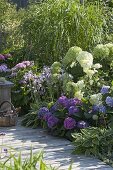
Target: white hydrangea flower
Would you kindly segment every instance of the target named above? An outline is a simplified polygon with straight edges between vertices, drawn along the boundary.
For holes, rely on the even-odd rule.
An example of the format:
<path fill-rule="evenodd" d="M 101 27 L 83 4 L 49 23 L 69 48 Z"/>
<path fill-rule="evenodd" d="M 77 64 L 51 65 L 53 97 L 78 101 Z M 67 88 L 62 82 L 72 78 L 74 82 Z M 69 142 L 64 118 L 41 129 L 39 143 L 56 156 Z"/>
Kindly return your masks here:
<path fill-rule="evenodd" d="M 98 69 L 102 67 L 102 65 L 98 63 L 97 63 L 93 65 L 93 68 Z"/>
<path fill-rule="evenodd" d="M 94 94 L 90 96 L 90 103 L 94 105 L 102 104 L 102 94 L 100 93 L 96 94 Z"/>
<path fill-rule="evenodd" d="M 83 93 L 80 89 L 79 91 L 75 92 L 74 97 L 75 97 L 81 100 L 83 98 L 84 92 Z"/>
<path fill-rule="evenodd" d="M 113 47 L 113 43 L 108 43 L 104 45 L 105 47 L 112 48 Z"/>
<path fill-rule="evenodd" d="M 92 78 L 93 75 L 97 72 L 99 72 L 97 70 L 85 69 L 84 70 L 84 71 L 90 79 L 91 78 Z"/>
<path fill-rule="evenodd" d="M 79 90 L 82 90 L 85 86 L 84 80 L 81 80 L 77 82 L 76 85 Z"/>
<path fill-rule="evenodd" d="M 92 80 L 89 81 L 90 85 L 93 85 L 94 81 Z"/>
<path fill-rule="evenodd" d="M 86 51 L 82 51 L 81 53 L 80 51 L 77 57 L 77 60 L 82 67 L 85 68 L 91 68 L 93 64 L 93 58 L 92 54 Z"/>

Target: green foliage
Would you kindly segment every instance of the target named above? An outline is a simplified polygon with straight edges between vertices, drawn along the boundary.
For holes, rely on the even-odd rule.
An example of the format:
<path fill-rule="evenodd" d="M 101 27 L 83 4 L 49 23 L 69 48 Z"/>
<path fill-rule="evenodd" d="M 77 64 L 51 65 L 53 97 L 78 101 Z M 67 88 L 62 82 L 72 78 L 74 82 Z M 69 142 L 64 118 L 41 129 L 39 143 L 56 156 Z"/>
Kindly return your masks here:
<path fill-rule="evenodd" d="M 21 43 L 20 41 L 21 35 L 19 36 L 17 36 L 17 30 L 20 23 L 20 17 L 22 15 L 22 11 L 20 16 L 20 14 L 21 13 L 17 13 L 16 8 L 16 7 L 10 4 L 9 4 L 7 0 L 1 0 L 0 3 L 0 12 L 1 10 L 0 15 L 0 36 L 1 42 L 0 47 L 0 51 L 4 51 L 4 50 L 8 51 L 5 53 L 7 53 L 13 49 L 15 49 L 15 47 L 21 46 L 22 41 Z"/>
<path fill-rule="evenodd" d="M 106 44 L 99 44 L 94 48 L 93 53 L 93 54 L 95 61 L 100 62 L 98 63 L 102 64 L 103 72 L 101 73 L 104 78 L 105 76 L 105 80 L 110 81 L 110 83 L 113 78 L 112 73 L 113 75 L 113 43 L 108 43 Z M 102 73 L 104 72 L 105 74 Z"/>
<path fill-rule="evenodd" d="M 32 148 L 30 154 L 23 162 L 22 153 L 20 153 L 17 155 L 16 155 L 12 153 L 10 153 L 10 155 L 6 161 L 4 161 L 0 162 L 0 169 L 3 170 L 54 170 L 57 168 L 53 168 L 50 166 L 45 164 L 43 160 L 43 152 L 40 152 L 36 154 L 33 154 L 33 151 Z"/>
<path fill-rule="evenodd" d="M 21 34 L 23 35 L 24 43 L 24 47 L 27 52 L 26 56 L 25 56 L 27 59 L 31 58 L 37 60 L 42 64 L 44 63 L 49 64 L 54 62 L 52 61 L 57 61 L 61 60 L 64 55 L 69 48 L 75 45 L 79 46 L 85 50 L 87 49 L 91 49 L 94 45 L 103 41 L 104 37 L 104 32 L 105 28 L 103 29 L 105 22 L 106 24 L 103 6 L 95 5 L 96 4 L 81 5 L 77 2 L 73 0 L 69 1 L 69 2 L 65 0 L 48 0 L 41 3 L 29 6 L 21 22 Z"/>
<path fill-rule="evenodd" d="M 74 62 L 76 62 L 76 58 L 79 52 L 83 50 L 79 47 L 75 46 L 73 47 L 71 47 L 68 51 L 63 59 L 62 64 L 63 62 L 64 67 L 68 66 Z"/>
<path fill-rule="evenodd" d="M 47 106 L 49 104 L 45 102 L 38 103 L 40 102 L 36 102 L 32 104 L 31 103 L 30 108 L 31 108 L 28 114 L 24 115 L 23 119 L 22 120 L 22 125 L 27 127 L 31 126 L 33 128 L 37 128 L 37 126 L 40 126 L 41 122 L 38 118 L 38 114 L 37 113 L 40 108 L 40 107 L 45 106 Z"/>
<path fill-rule="evenodd" d="M 76 154 L 80 154 L 93 155 L 101 159 L 105 162 L 111 164 L 113 167 L 113 129 L 109 129 L 95 128 L 91 127 L 93 128 L 82 129 L 81 132 L 82 133 L 73 133 L 72 136 L 74 140 L 74 142 L 73 142 L 75 146 L 74 153 Z"/>

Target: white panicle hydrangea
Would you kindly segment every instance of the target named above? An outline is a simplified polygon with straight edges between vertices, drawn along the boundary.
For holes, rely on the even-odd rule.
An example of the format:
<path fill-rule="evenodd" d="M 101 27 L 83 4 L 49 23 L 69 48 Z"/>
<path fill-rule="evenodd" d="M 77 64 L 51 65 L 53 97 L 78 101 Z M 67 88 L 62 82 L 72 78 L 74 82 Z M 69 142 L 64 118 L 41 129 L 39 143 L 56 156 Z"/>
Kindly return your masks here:
<path fill-rule="evenodd" d="M 85 69 L 84 70 L 84 71 L 90 79 L 91 78 L 92 78 L 93 75 L 97 72 L 99 72 L 97 70 Z"/>
<path fill-rule="evenodd" d="M 82 90 L 85 86 L 84 80 L 81 80 L 76 83 L 77 89 Z"/>
<path fill-rule="evenodd" d="M 81 100 L 83 98 L 84 92 L 83 93 L 80 89 L 79 91 L 75 92 L 74 97 L 75 97 Z"/>
<path fill-rule="evenodd" d="M 59 73 L 61 70 L 61 63 L 56 61 L 57 62 L 54 62 L 51 66 L 51 68 L 52 74 Z"/>
<path fill-rule="evenodd" d="M 76 88 L 76 83 L 72 82 L 74 81 L 69 81 L 66 85 L 66 91 L 70 92 L 71 90 Z"/>
<path fill-rule="evenodd" d="M 93 65 L 93 68 L 97 69 L 102 68 L 102 65 L 98 63 L 97 63 Z"/>
<path fill-rule="evenodd" d="M 102 94 L 100 93 L 96 94 L 94 94 L 90 96 L 90 103 L 94 105 L 98 105 L 102 103 Z"/>
<path fill-rule="evenodd" d="M 81 67 L 89 69 L 92 67 L 93 63 L 93 58 L 92 54 L 86 51 L 82 51 L 81 53 L 80 51 L 77 57 L 77 60 L 81 66 Z"/>
<path fill-rule="evenodd" d="M 89 82 L 91 86 L 93 85 L 94 81 L 91 79 L 90 78 Z"/>
<path fill-rule="evenodd" d="M 104 46 L 108 48 L 112 48 L 113 47 L 113 43 L 108 43 L 104 45 Z"/>
<path fill-rule="evenodd" d="M 98 58 L 102 58 L 110 56 L 109 55 L 110 51 L 108 47 L 102 44 L 99 44 L 94 48 L 93 53 L 94 57 Z"/>
<path fill-rule="evenodd" d="M 66 54 L 62 61 L 62 63 L 64 66 L 65 67 L 66 67 L 71 64 L 71 63 L 76 61 L 76 58 L 79 52 L 83 50 L 79 47 L 75 46 L 73 47 L 71 47 Z"/>

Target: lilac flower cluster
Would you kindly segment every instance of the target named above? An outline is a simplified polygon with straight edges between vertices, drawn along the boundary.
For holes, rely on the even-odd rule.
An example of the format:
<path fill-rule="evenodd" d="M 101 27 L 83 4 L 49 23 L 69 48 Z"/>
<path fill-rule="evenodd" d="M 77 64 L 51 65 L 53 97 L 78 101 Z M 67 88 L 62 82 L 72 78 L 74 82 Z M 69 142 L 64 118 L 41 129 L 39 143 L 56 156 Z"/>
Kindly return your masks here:
<path fill-rule="evenodd" d="M 34 65 L 35 64 L 31 61 L 24 61 L 20 63 L 19 63 L 12 68 L 12 71 L 21 69 L 25 69 L 26 68 Z"/>
<path fill-rule="evenodd" d="M 5 60 L 12 57 L 11 54 L 0 54 L 0 60 Z"/>
<path fill-rule="evenodd" d="M 25 74 L 23 77 L 23 78 L 20 82 L 20 83 L 29 85 L 34 91 L 34 93 L 37 93 L 38 91 L 38 94 L 43 95 L 45 92 L 45 83 L 46 83 L 48 82 L 51 75 L 51 72 L 50 67 L 48 67 L 44 66 L 42 73 L 39 75 L 34 74 L 32 71 L 30 71 L 26 73 Z"/>
<path fill-rule="evenodd" d="M 2 64 L 1 66 L 0 64 L 0 72 L 7 72 L 8 70 L 8 68 L 6 64 Z"/>

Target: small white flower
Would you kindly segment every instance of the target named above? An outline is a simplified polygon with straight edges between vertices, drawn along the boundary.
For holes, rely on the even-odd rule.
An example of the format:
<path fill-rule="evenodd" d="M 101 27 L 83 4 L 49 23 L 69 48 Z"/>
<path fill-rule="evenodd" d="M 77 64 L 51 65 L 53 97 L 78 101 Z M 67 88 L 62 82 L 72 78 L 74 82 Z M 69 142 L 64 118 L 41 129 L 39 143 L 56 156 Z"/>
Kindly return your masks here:
<path fill-rule="evenodd" d="M 92 80 L 89 81 L 90 85 L 93 85 L 94 81 Z"/>
<path fill-rule="evenodd" d="M 79 90 L 81 90 L 85 87 L 84 80 L 81 80 L 77 82 L 76 85 Z"/>
<path fill-rule="evenodd" d="M 97 72 L 99 72 L 97 70 L 85 69 L 84 70 L 84 71 L 90 79 L 91 78 L 92 78 L 93 75 Z"/>
<path fill-rule="evenodd" d="M 93 65 L 93 68 L 98 69 L 102 67 L 103 66 L 98 63 L 97 63 Z"/>

